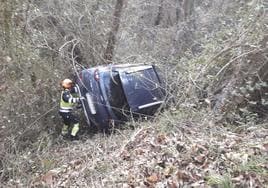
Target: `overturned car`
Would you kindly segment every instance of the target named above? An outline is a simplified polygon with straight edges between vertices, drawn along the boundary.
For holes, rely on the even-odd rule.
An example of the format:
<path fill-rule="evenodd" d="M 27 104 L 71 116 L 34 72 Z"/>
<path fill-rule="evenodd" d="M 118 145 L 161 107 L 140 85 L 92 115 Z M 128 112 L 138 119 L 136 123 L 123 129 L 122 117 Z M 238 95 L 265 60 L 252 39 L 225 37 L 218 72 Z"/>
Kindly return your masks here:
<path fill-rule="evenodd" d="M 112 65 L 100 66 L 82 70 L 79 74 L 79 77 L 76 81 L 79 89 L 80 95 L 86 98 L 83 103 L 83 107 L 88 125 L 93 124 L 102 129 L 106 129 L 113 125 L 125 122 L 132 118 L 144 116 L 151 116 L 158 110 L 160 106 L 164 104 L 166 93 L 164 87 L 164 82 L 156 66 L 152 65 L 145 65 L 124 64 L 120 65 Z"/>

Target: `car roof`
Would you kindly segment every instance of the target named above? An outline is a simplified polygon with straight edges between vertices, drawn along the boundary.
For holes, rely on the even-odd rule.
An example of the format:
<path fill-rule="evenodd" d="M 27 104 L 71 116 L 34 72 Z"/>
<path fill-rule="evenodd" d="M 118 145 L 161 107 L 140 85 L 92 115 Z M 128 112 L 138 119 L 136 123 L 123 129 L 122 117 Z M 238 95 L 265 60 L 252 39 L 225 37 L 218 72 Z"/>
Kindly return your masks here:
<path fill-rule="evenodd" d="M 116 71 L 121 72 L 125 72 L 129 73 L 136 72 L 138 71 L 148 69 L 153 67 L 151 65 L 147 65 L 141 64 L 137 65 L 129 64 L 130 65 L 122 66 L 121 65 L 117 66 L 117 65 L 113 67 L 113 70 Z"/>
<path fill-rule="evenodd" d="M 129 73 L 138 71 L 147 69 L 152 68 L 152 65 L 140 64 L 121 64 L 113 65 L 115 64 L 111 64 L 107 65 L 102 65 L 94 67 L 87 69 L 88 70 L 98 69 L 100 71 L 107 71 L 109 70 L 121 72 L 125 72 Z"/>

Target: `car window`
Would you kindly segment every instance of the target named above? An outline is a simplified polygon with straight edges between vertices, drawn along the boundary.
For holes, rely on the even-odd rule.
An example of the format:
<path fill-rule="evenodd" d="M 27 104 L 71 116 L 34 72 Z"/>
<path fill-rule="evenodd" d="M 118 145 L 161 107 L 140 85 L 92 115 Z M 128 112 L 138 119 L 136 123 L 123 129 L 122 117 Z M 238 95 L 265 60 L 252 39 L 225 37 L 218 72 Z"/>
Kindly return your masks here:
<path fill-rule="evenodd" d="M 86 72 L 83 72 L 83 83 L 81 85 L 82 87 L 81 92 L 84 94 L 92 91 L 92 87 L 91 89 L 90 84 L 91 80 L 90 82 L 90 76 L 91 76 L 89 72 L 88 71 L 84 71 Z"/>
<path fill-rule="evenodd" d="M 117 117 L 119 119 L 125 119 L 126 117 L 129 113 L 129 108 L 122 86 L 119 75 L 117 72 L 112 72 L 110 73 L 105 75 L 104 78 L 105 88 L 105 92 L 107 96 L 108 101 L 113 112 Z"/>

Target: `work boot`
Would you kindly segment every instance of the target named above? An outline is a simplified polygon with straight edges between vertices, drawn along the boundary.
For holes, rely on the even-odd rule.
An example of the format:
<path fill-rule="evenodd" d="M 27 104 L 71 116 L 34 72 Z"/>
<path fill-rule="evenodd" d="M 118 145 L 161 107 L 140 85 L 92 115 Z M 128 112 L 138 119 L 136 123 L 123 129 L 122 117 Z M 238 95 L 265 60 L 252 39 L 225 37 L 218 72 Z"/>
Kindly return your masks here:
<path fill-rule="evenodd" d="M 67 135 L 62 135 L 62 138 L 65 140 L 70 140 L 71 139 L 71 135 L 69 134 L 65 134 Z"/>
<path fill-rule="evenodd" d="M 70 140 L 72 141 L 76 141 L 80 139 L 79 138 L 76 134 L 76 136 L 70 136 Z"/>
<path fill-rule="evenodd" d="M 65 137 L 68 135 L 68 125 L 66 125 L 64 124 L 62 128 L 61 134 L 64 138 Z"/>
<path fill-rule="evenodd" d="M 79 130 L 79 124 L 77 123 L 75 124 L 74 124 L 71 132 L 71 136 L 75 137 L 77 134 Z"/>

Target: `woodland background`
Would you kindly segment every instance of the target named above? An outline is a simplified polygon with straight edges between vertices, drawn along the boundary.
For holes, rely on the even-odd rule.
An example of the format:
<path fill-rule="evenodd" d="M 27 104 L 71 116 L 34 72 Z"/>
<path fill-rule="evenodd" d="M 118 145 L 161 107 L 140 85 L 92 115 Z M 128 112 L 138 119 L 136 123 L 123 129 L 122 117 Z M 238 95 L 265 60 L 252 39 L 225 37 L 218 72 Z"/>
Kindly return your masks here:
<path fill-rule="evenodd" d="M 77 186 L 90 187 L 265 187 L 268 183 L 268 126 L 267 122 L 268 104 L 268 3 L 264 0 L 134 0 L 68 0 L 64 1 L 56 0 L 41 1 L 0 0 L 0 137 L 0 172 L 1 186 L 64 187 Z M 171 97 L 170 107 L 149 121 L 130 122 L 107 135 L 91 130 L 84 125 L 80 142 L 65 142 L 58 137 L 62 121 L 57 113 L 60 90 L 60 82 L 63 78 L 75 75 L 81 68 L 110 63 L 142 63 L 155 64 L 161 68 L 168 83 L 166 88 Z"/>

